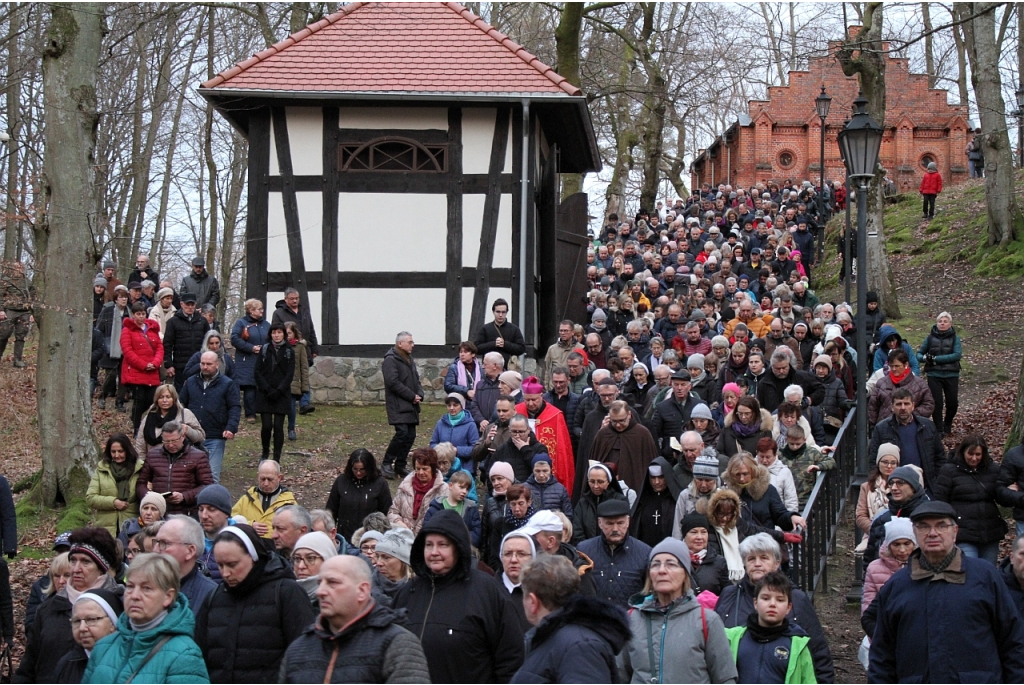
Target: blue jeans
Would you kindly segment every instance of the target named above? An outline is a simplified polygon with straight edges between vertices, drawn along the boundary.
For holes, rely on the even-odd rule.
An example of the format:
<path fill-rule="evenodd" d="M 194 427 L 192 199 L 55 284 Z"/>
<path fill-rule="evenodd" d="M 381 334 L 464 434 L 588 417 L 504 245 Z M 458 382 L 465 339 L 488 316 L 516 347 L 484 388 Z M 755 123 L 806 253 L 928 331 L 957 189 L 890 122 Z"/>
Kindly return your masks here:
<path fill-rule="evenodd" d="M 308 406 L 311 402 L 311 395 L 310 390 L 302 393 L 299 404 L 300 404 L 300 407 L 304 407 Z"/>
<path fill-rule="evenodd" d="M 213 477 L 215 483 L 219 483 L 219 479 L 222 467 L 224 455 L 226 439 L 221 438 L 217 439 L 207 438 L 203 444 L 204 448 L 207 452 Z"/>
<path fill-rule="evenodd" d="M 290 400 L 288 418 L 288 431 L 294 431 L 296 426 L 296 401 L 298 396 L 292 394 L 288 396 Z"/>
<path fill-rule="evenodd" d="M 982 545 L 978 545 L 967 543 L 957 543 L 965 556 L 982 559 L 988 561 L 994 565 L 997 564 L 999 549 L 999 542 L 994 542 Z"/>
<path fill-rule="evenodd" d="M 1024 535 L 1024 520 L 1016 521 L 1015 528 L 1015 533 L 1017 537 Z"/>

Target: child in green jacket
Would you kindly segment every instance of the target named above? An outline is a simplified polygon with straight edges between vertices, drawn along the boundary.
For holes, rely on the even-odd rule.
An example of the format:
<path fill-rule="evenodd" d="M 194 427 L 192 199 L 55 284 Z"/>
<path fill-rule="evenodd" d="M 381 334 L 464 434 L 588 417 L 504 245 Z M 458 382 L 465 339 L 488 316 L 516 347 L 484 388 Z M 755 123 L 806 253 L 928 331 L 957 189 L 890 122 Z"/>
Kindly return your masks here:
<path fill-rule="evenodd" d="M 809 637 L 803 629 L 786 618 L 791 608 L 792 584 L 788 577 L 780 570 L 765 575 L 755 586 L 754 612 L 748 616 L 747 625 L 725 629 L 737 665 L 738 682 L 771 684 L 794 683 L 816 683 L 813 661 L 808 648 Z"/>

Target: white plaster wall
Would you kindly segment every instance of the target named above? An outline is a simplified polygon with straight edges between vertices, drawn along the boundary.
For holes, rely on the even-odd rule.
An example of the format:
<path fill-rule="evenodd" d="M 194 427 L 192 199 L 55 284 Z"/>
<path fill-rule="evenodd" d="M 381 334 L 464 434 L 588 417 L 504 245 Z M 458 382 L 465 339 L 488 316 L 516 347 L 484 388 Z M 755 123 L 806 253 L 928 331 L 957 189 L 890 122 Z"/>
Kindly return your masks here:
<path fill-rule="evenodd" d="M 366 107 L 341 107 L 339 114 L 339 127 L 355 129 L 412 129 L 416 130 L 437 129 L 447 131 L 448 127 L 447 108 Z"/>
<path fill-rule="evenodd" d="M 323 155 L 323 114 L 321 108 L 301 107 L 286 107 L 287 127 L 294 175 L 321 175 L 323 167 L 322 163 Z"/>
<path fill-rule="evenodd" d="M 474 293 L 473 288 L 462 288 L 462 325 L 461 340 L 472 340 L 476 332 L 470 330 L 470 323 Z M 493 320 L 493 315 L 491 312 L 491 305 L 493 301 L 499 298 L 503 298 L 510 303 L 512 302 L 512 292 L 510 288 L 491 288 L 486 300 L 485 313 L 483 324 Z"/>
<path fill-rule="evenodd" d="M 338 262 L 340 271 L 385 272 L 400 271 L 427 272 L 444 272 L 446 268 L 447 197 L 441 194 L 374 193 L 342 193 L 339 197 L 339 227 Z M 396 216 L 407 217 L 405 221 L 393 222 L 389 219 Z"/>
<path fill-rule="evenodd" d="M 485 201 L 485 194 L 469 194 L 463 196 L 463 266 L 476 268 L 478 259 Z M 513 194 L 502 194 L 500 202 L 493 262 L 491 266 L 495 268 L 512 268 L 512 210 Z"/>
<path fill-rule="evenodd" d="M 307 271 L 320 271 L 322 267 L 322 200 L 321 193 L 313 192 L 296 192 L 305 267 Z M 278 192 L 270 192 L 268 199 L 268 253 L 267 270 L 273 272 L 292 272 L 292 268 L 288 246 L 283 204 L 283 194 Z"/>
<path fill-rule="evenodd" d="M 356 289 L 342 289 L 339 294 L 339 344 L 394 344 L 397 333 L 403 330 L 410 332 L 418 345 L 442 345 L 445 341 L 445 292 L 444 288 L 424 289 Z"/>
<path fill-rule="evenodd" d="M 496 115 L 496 108 L 464 108 L 462 124 L 463 146 L 463 174 L 485 174 L 489 173 L 490 158 Z M 511 127 L 512 123 L 510 117 L 508 138 L 506 145 L 503 173 L 512 173 L 512 140 Z"/>

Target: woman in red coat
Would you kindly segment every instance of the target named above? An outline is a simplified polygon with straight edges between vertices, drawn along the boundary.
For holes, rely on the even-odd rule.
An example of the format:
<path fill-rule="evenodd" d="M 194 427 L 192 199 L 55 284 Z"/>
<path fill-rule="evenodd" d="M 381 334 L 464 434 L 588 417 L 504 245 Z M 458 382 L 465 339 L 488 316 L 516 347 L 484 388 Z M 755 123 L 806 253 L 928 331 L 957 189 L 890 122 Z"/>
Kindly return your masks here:
<path fill-rule="evenodd" d="M 942 178 L 938 170 L 935 162 L 929 162 L 927 166 L 927 172 L 922 179 L 919 190 L 923 197 L 923 219 L 929 219 L 934 218 L 936 197 L 942 190 Z"/>
<path fill-rule="evenodd" d="M 147 318 L 145 303 L 137 302 L 131 307 L 131 318 L 125 319 L 122 329 L 120 341 L 123 355 L 121 381 L 131 390 L 133 401 L 132 414 L 133 432 L 137 434 L 141 418 L 145 411 L 152 405 L 155 388 L 161 384 L 159 370 L 164 358 L 164 352 L 159 333 L 160 328 L 158 322 Z"/>

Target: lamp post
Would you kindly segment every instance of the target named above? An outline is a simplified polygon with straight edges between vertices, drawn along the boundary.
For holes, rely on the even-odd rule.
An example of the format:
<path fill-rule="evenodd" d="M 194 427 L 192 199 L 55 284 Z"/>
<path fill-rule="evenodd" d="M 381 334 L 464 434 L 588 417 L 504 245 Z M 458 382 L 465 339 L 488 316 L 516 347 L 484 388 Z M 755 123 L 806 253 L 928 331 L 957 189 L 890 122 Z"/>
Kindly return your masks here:
<path fill-rule="evenodd" d="M 821 121 L 820 140 L 820 180 L 818 200 L 819 214 L 817 262 L 823 261 L 824 249 L 824 224 L 827 214 L 824 199 L 824 156 L 825 134 L 825 121 L 828 115 L 832 98 L 826 94 L 825 86 L 821 85 L 821 93 L 815 98 L 815 105 L 817 113 Z"/>
<path fill-rule="evenodd" d="M 1018 135 L 1018 169 L 1024 169 L 1024 84 L 1015 92 L 1017 108 L 1012 114 L 1016 117 L 1017 121 Z"/>
<path fill-rule="evenodd" d="M 868 362 L 868 348 L 864 320 L 867 304 L 867 233 L 866 229 L 867 193 L 877 168 L 883 129 L 866 111 L 868 100 L 861 94 L 854 101 L 855 111 L 851 119 L 837 137 L 846 167 L 848 181 L 857 183 L 857 222 L 858 226 L 857 241 L 858 276 L 857 281 L 857 334 L 856 343 L 858 359 L 857 398 L 857 457 L 856 472 L 858 476 L 867 476 L 868 456 L 866 375 L 864 371 Z"/>

